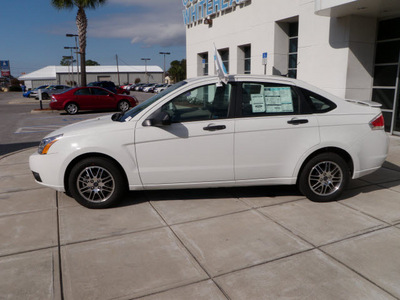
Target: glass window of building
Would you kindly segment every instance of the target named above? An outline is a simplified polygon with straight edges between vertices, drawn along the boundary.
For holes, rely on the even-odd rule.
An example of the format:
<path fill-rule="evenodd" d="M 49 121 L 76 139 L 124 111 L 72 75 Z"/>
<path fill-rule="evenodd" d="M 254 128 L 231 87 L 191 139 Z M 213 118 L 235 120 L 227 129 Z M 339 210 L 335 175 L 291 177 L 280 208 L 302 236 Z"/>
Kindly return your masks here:
<path fill-rule="evenodd" d="M 198 56 L 198 75 L 201 76 L 205 76 L 209 75 L 208 65 L 209 63 L 208 57 L 208 53 L 200 53 Z"/>
<path fill-rule="evenodd" d="M 237 62 L 237 73 L 240 74 L 251 74 L 251 45 L 249 44 L 247 45 L 242 45 L 238 47 Z"/>
<path fill-rule="evenodd" d="M 289 41 L 288 62 L 288 77 L 293 78 L 297 78 L 297 63 L 298 41 L 298 27 L 299 23 L 297 22 L 292 22 L 294 23 L 289 23 Z"/>
<path fill-rule="evenodd" d="M 223 63 L 225 67 L 228 74 L 229 74 L 229 49 L 221 49 L 223 50 L 218 50 L 219 53 L 221 57 Z"/>
<path fill-rule="evenodd" d="M 382 103 L 382 109 L 385 120 L 385 129 L 386 131 L 400 134 L 400 107 L 399 100 L 400 88 L 399 83 L 400 61 L 400 18 L 379 21 L 376 49 L 372 98 L 372 101 Z"/>
<path fill-rule="evenodd" d="M 251 74 L 251 46 L 249 45 L 243 47 L 244 57 L 244 74 Z"/>

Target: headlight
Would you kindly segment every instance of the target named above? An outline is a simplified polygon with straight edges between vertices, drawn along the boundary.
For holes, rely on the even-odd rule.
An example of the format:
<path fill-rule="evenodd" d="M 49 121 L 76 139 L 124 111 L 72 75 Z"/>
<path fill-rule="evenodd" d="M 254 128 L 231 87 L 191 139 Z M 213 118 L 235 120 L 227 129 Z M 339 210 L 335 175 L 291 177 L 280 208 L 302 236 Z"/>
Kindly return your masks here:
<path fill-rule="evenodd" d="M 57 141 L 64 135 L 62 134 L 55 136 L 46 138 L 42 140 L 39 146 L 38 151 L 39 154 L 47 154 L 47 153 L 52 145 Z"/>

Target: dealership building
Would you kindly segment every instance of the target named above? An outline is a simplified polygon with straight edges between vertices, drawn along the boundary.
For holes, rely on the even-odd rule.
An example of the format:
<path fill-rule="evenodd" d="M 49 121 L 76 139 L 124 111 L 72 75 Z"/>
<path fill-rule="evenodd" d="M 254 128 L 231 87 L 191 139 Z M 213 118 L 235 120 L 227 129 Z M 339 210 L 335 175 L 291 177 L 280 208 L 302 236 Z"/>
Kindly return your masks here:
<path fill-rule="evenodd" d="M 98 81 L 113 81 L 116 85 L 121 84 L 134 83 L 137 79 L 144 83 L 148 82 L 152 83 L 163 82 L 163 69 L 158 66 L 86 66 L 87 83 Z M 44 85 L 60 84 L 69 85 L 79 84 L 80 74 L 77 74 L 77 70 L 76 65 L 74 68 L 67 66 L 48 66 L 43 68 L 19 77 L 19 80 L 24 81 L 27 88 L 35 88 Z"/>
<path fill-rule="evenodd" d="M 191 77 L 215 74 L 214 61 L 214 44 L 221 56 L 229 74 L 264 74 L 285 76 L 300 79 L 343 98 L 381 102 L 387 131 L 400 136 L 400 84 L 399 80 L 400 58 L 400 0 L 183 0 L 183 17 L 186 28 L 187 58 L 187 76 Z"/>

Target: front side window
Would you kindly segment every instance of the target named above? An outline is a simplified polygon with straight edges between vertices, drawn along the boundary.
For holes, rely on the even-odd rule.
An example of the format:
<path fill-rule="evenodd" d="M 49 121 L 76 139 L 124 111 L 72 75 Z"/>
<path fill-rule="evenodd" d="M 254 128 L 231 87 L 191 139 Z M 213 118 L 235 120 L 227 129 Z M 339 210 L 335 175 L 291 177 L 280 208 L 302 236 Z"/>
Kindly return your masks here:
<path fill-rule="evenodd" d="M 268 83 L 243 83 L 241 88 L 242 92 L 242 116 L 244 117 L 248 116 L 271 115 L 299 114 L 299 98 L 297 94 L 291 86 Z"/>
<path fill-rule="evenodd" d="M 166 111 L 171 117 L 173 123 L 219 119 L 228 118 L 229 101 L 231 92 L 231 85 L 229 84 L 218 87 L 214 84 L 210 85 L 202 86 L 184 93 L 175 98 L 166 104 L 162 106 L 162 111 Z"/>
<path fill-rule="evenodd" d="M 109 91 L 108 91 L 101 89 L 97 89 L 93 88 L 92 91 L 94 95 L 98 95 L 105 96 L 109 94 Z"/>

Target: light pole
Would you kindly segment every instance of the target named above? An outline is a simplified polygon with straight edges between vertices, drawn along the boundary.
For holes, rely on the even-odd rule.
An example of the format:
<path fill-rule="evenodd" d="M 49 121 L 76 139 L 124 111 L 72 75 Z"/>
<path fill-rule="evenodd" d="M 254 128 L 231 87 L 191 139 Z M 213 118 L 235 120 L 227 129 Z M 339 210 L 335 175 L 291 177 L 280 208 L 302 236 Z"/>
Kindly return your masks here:
<path fill-rule="evenodd" d="M 73 53 L 72 50 L 75 49 L 79 49 L 76 47 L 64 47 L 64 49 L 70 49 L 71 53 L 71 57 L 73 57 Z M 72 66 L 72 75 L 73 73 L 73 59 L 71 60 Z M 75 82 L 74 79 L 74 75 L 73 78 L 73 82 Z"/>
<path fill-rule="evenodd" d="M 68 77 L 70 81 L 71 83 L 72 81 L 71 79 L 70 66 L 73 59 L 73 56 L 63 56 L 63 59 L 68 60 Z"/>
<path fill-rule="evenodd" d="M 165 83 L 165 75 L 166 71 L 165 73 L 166 65 L 166 55 L 170 55 L 172 53 L 168 52 L 159 52 L 159 54 L 164 55 L 164 61 L 163 76 L 163 83 Z"/>
<path fill-rule="evenodd" d="M 142 58 L 140 59 L 145 61 L 145 72 L 147 80 L 147 83 L 149 83 L 149 77 L 147 73 L 147 61 L 152 60 L 149 58 Z"/>
<path fill-rule="evenodd" d="M 82 85 L 80 84 L 79 69 L 80 64 L 79 63 L 78 52 L 79 54 L 78 41 L 79 35 L 75 34 L 66 34 L 67 37 L 74 37 L 75 39 L 75 46 L 77 50 L 75 53 L 76 53 L 77 72 L 78 82 L 78 86 Z"/>

